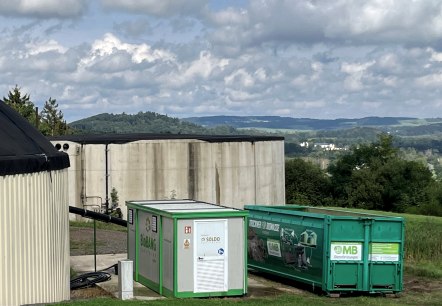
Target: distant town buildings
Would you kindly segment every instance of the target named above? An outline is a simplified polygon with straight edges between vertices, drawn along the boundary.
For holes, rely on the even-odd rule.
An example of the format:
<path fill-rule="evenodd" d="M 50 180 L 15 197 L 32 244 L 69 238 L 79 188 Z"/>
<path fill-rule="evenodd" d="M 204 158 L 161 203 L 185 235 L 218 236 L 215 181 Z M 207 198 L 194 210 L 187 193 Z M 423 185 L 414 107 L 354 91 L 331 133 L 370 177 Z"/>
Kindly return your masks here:
<path fill-rule="evenodd" d="M 340 150 L 344 150 L 348 149 L 346 148 L 337 147 L 335 144 L 331 143 L 310 143 L 306 141 L 305 142 L 301 142 L 299 145 L 302 147 L 307 148 L 312 147 L 317 149 L 321 149 L 327 151 L 334 151 Z"/>

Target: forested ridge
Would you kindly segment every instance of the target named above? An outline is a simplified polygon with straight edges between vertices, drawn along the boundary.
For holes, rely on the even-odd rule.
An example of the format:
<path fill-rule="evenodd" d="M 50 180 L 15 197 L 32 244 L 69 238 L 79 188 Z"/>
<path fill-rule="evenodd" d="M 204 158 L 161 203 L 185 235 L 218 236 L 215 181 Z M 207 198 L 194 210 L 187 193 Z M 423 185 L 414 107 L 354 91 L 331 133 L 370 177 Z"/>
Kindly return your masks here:
<path fill-rule="evenodd" d="M 114 114 L 104 113 L 70 123 L 69 126 L 74 129 L 76 134 L 93 134 L 116 133 L 158 133 L 162 134 L 166 133 L 173 134 L 234 134 L 238 132 L 233 128 L 226 126 L 219 126 L 215 128 L 206 128 L 199 125 L 188 122 L 175 118 L 153 112 L 148 111 L 146 112 L 140 112 L 136 114 Z"/>

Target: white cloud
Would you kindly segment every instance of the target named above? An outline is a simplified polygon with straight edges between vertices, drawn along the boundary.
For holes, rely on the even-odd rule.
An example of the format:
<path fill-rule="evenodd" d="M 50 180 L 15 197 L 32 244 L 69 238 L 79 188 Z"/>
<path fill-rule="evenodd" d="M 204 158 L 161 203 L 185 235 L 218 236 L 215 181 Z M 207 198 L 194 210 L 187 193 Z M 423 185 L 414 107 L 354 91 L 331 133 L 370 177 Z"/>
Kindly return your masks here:
<path fill-rule="evenodd" d="M 396 87 L 398 82 L 398 78 L 393 76 L 391 76 L 389 77 L 383 78 L 383 81 L 386 86 L 392 87 Z"/>
<path fill-rule="evenodd" d="M 316 101 L 297 101 L 292 104 L 297 108 L 307 109 L 314 108 L 321 108 L 325 106 L 326 105 L 325 101 L 320 100 Z"/>
<path fill-rule="evenodd" d="M 347 90 L 352 91 L 358 91 L 364 89 L 364 85 L 362 81 L 368 67 L 372 66 L 374 64 L 374 60 L 370 62 L 362 63 L 348 63 L 344 62 L 341 66 L 341 71 L 349 75 L 344 79 L 344 85 Z"/>
<path fill-rule="evenodd" d="M 224 69 L 226 65 L 228 65 L 229 61 L 225 59 L 220 59 L 214 58 L 210 52 L 204 51 L 200 53 L 200 55 L 198 59 L 190 63 L 190 65 L 183 72 L 183 78 L 192 78 L 198 76 L 204 78 L 208 78 L 211 74 L 215 68 Z"/>
<path fill-rule="evenodd" d="M 59 44 L 57 41 L 53 40 L 49 40 L 47 41 L 33 42 L 25 44 L 25 45 L 28 49 L 29 55 L 36 55 L 42 53 L 50 52 L 52 51 L 60 53 L 65 53 L 67 50 L 67 48 Z"/>
<path fill-rule="evenodd" d="M 432 48 L 428 48 L 427 50 L 431 55 L 431 56 L 430 60 L 433 61 L 438 62 L 442 62 L 442 52 L 438 52 L 436 51 Z"/>
<path fill-rule="evenodd" d="M 378 66 L 382 68 L 387 69 L 390 71 L 398 71 L 400 68 L 399 60 L 397 55 L 392 53 L 387 53 L 383 55 L 382 55 L 377 62 Z"/>
<path fill-rule="evenodd" d="M 215 12 L 206 12 L 207 16 L 210 20 L 212 22 L 218 26 L 226 26 L 228 27 L 234 25 L 245 25 L 249 22 L 248 18 L 248 14 L 247 10 L 242 8 L 236 9 L 230 7 L 224 10 Z"/>
<path fill-rule="evenodd" d="M 165 61 L 174 61 L 176 56 L 167 50 L 159 49 L 152 49 L 148 44 L 136 44 L 124 43 L 117 37 L 110 33 L 106 33 L 102 39 L 98 39 L 92 44 L 91 49 L 90 56 L 82 60 L 82 65 L 88 66 L 96 62 L 100 58 L 107 57 L 119 51 L 125 52 L 130 56 L 133 63 L 139 64 L 144 61 L 149 62 L 153 62 L 158 60 Z"/>
<path fill-rule="evenodd" d="M 67 21 L 0 17 L 0 37 L 2 41 L 0 48 L 0 89 L 5 93 L 17 84 L 30 93 L 35 102 L 42 103 L 50 96 L 56 99 L 70 121 L 101 112 L 122 112 L 155 111 L 176 116 L 241 114 L 246 115 L 282 115 L 321 118 L 400 115 L 431 116 L 438 113 L 440 102 L 438 89 L 442 86 L 442 55 L 440 15 L 442 0 L 411 1 L 406 5 L 394 0 L 338 1 L 315 0 L 283 1 L 251 1 L 240 7 L 235 1 L 228 2 L 232 6 L 223 8 L 223 2 L 195 1 L 132 1 L 102 0 L 104 8 L 90 3 L 90 10 L 85 10 L 87 1 L 72 1 L 78 5 L 80 18 Z M 14 9 L 15 16 L 36 17 L 62 17 L 52 1 L 21 1 L 16 9 L 7 2 L 0 4 L 0 11 L 10 16 L 6 11 Z M 41 15 L 36 14 L 38 2 Z"/>
<path fill-rule="evenodd" d="M 442 73 L 432 73 L 434 74 L 429 74 L 418 78 L 416 79 L 416 83 L 418 86 L 427 87 L 438 87 L 442 86 Z"/>
<path fill-rule="evenodd" d="M 230 104 L 234 103 L 238 103 L 251 102 L 256 101 L 259 97 L 257 94 L 251 93 L 244 90 L 238 90 L 229 88 L 225 90 Z"/>
<path fill-rule="evenodd" d="M 208 1 L 206 0 L 160 0 L 162 1 L 154 0 L 100 0 L 105 8 L 116 10 L 125 10 L 130 12 L 143 13 L 162 17 L 178 15 L 192 15 L 201 11 L 206 5 Z"/>
<path fill-rule="evenodd" d="M 88 1 L 84 0 L 63 0 L 61 3 L 60 0 L 17 0 L 13 1 L 0 1 L 0 15 L 10 16 L 13 15 L 26 17 L 49 18 L 68 18 L 77 17 L 84 13 L 88 5 Z"/>
<path fill-rule="evenodd" d="M 249 87 L 253 86 L 255 82 L 253 78 L 248 72 L 241 68 L 229 75 L 224 78 L 224 81 L 226 85 L 236 88 L 237 87 Z"/>
<path fill-rule="evenodd" d="M 255 76 L 257 80 L 259 80 L 261 82 L 265 82 L 268 78 L 267 73 L 265 69 L 261 67 L 259 67 L 254 73 Z"/>
<path fill-rule="evenodd" d="M 319 43 L 355 45 L 389 44 L 417 45 L 424 43 L 434 44 L 442 38 L 442 1 L 438 0 L 415 1 L 393 0 L 340 0 L 336 1 L 320 0 L 315 1 L 307 0 L 290 1 L 269 0 L 265 1 L 250 1 L 248 8 L 227 8 L 223 11 L 212 12 L 209 20 L 217 25 L 211 34 L 211 38 L 220 51 L 241 52 L 252 46 L 291 44 L 315 44 Z"/>

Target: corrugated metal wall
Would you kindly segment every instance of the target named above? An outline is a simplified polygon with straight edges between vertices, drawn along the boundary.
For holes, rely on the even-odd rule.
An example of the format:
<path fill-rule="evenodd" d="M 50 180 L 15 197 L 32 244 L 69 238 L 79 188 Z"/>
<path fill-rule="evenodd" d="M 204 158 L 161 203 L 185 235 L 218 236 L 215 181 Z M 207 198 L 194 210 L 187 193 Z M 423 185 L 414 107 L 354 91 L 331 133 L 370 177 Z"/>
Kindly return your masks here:
<path fill-rule="evenodd" d="M 279 205 L 285 203 L 285 162 L 283 141 L 263 141 L 207 142 L 194 139 L 143 140 L 120 144 L 108 144 L 109 195 L 113 186 L 118 192 L 120 206 L 125 214 L 125 200 L 148 200 L 174 198 L 188 198 L 242 209 L 245 204 Z M 82 193 L 89 198 L 87 204 L 93 204 L 101 200 L 104 204 L 106 195 L 105 188 L 105 158 L 106 146 L 102 144 L 86 144 L 82 146 L 74 142 L 65 142 L 60 140 L 51 142 L 61 144 L 68 143 L 71 166 L 69 170 L 69 205 L 83 207 L 80 196 Z"/>
<path fill-rule="evenodd" d="M 56 302 L 70 299 L 70 293 L 69 232 L 67 178 L 67 169 L 57 171 L 5 176 L 0 177 L 0 305 L 15 305 Z"/>

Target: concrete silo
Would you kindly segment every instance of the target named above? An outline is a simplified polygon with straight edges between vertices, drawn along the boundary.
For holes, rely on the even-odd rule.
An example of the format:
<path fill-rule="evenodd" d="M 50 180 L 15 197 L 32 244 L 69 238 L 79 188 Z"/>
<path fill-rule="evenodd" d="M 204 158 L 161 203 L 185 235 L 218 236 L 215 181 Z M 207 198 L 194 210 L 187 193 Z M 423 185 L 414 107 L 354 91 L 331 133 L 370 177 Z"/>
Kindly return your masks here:
<path fill-rule="evenodd" d="M 2 142 L 0 148 L 0 305 L 16 305 L 59 302 L 70 298 L 69 228 L 67 184 L 69 161 L 68 155 L 56 151 L 51 143 L 24 119 L 0 100 L 0 138 Z"/>
<path fill-rule="evenodd" d="M 108 134 L 106 135 L 73 135 L 51 138 L 52 144 L 69 154 L 71 162 L 69 173 L 69 203 L 73 206 L 104 211 L 106 206 L 111 205 L 110 193 L 113 187 L 118 193 L 120 206 L 125 214 L 125 200 L 191 199 L 223 205 L 234 208 L 242 208 L 247 204 L 277 205 L 285 202 L 284 159 L 284 137 L 250 136 L 173 135 L 169 134 Z"/>

